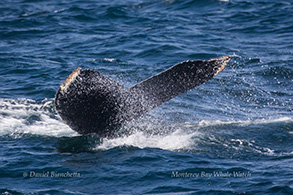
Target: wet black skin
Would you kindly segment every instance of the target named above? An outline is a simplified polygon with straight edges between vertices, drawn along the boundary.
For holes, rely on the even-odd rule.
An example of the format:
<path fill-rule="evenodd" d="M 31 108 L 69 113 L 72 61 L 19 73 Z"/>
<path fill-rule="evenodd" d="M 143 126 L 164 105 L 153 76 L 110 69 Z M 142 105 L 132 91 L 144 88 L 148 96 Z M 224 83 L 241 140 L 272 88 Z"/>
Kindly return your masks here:
<path fill-rule="evenodd" d="M 80 71 L 78 75 L 68 86 L 66 90 L 59 88 L 56 94 L 55 101 L 56 110 L 64 121 L 74 130 L 81 134 L 85 134 L 94 133 L 101 137 L 109 137 L 114 136 L 117 131 L 125 122 L 138 118 L 147 112 L 164 103 L 176 96 L 204 83 L 210 79 L 220 71 L 231 58 L 226 56 L 218 59 L 186 61 L 178 64 L 166 70 L 135 85 L 129 89 L 125 89 L 122 85 L 112 80 L 95 70 L 84 69 Z"/>

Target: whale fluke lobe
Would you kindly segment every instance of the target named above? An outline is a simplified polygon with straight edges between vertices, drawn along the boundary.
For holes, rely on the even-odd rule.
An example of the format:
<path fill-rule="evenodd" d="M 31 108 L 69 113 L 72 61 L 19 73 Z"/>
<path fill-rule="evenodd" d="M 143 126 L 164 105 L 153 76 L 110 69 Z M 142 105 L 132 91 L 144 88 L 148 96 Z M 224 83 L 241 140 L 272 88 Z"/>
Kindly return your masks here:
<path fill-rule="evenodd" d="M 95 133 L 102 137 L 114 136 L 123 123 L 130 121 L 141 116 L 156 107 L 166 102 L 176 96 L 204 83 L 220 72 L 225 66 L 230 59 L 230 56 L 224 56 L 218 59 L 185 61 L 175 65 L 170 68 L 135 85 L 128 89 L 126 89 L 120 84 L 103 75 L 99 72 L 95 70 L 77 68 L 60 86 L 56 94 L 55 101 L 55 106 L 57 111 L 65 123 L 69 125 L 74 130 L 82 134 Z"/>

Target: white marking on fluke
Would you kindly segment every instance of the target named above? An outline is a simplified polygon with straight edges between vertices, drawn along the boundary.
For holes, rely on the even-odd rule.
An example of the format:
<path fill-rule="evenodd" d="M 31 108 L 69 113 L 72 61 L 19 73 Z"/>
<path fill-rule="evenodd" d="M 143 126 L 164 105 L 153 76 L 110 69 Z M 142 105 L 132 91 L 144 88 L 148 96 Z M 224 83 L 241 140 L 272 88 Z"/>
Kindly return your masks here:
<path fill-rule="evenodd" d="M 222 60 L 223 62 L 220 68 L 218 68 L 217 73 L 216 71 L 215 76 L 224 69 L 227 63 L 227 61 L 228 63 L 231 57 L 229 56 L 224 56 L 218 59 L 211 59 L 210 61 L 216 60 L 220 61 L 218 60 Z"/>
<path fill-rule="evenodd" d="M 60 86 L 61 91 L 59 91 L 63 94 L 67 92 L 67 89 L 69 86 L 76 78 L 79 74 L 81 70 L 81 67 L 79 67 L 75 70 L 74 70 Z"/>

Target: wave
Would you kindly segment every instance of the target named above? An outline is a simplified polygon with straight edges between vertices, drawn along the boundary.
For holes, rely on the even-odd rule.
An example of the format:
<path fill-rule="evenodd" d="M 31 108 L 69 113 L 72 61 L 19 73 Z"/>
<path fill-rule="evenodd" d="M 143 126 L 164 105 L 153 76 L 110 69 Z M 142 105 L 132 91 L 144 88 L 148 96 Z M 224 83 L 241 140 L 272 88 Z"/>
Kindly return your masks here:
<path fill-rule="evenodd" d="M 20 138 L 24 135 L 35 135 L 55 137 L 63 142 L 67 142 L 66 147 L 70 151 L 70 147 L 75 148 L 77 143 L 81 142 L 85 144 L 85 151 L 92 151 L 107 150 L 118 147 L 156 148 L 165 150 L 191 152 L 207 151 L 214 152 L 219 154 L 230 153 L 242 155 L 242 152 L 250 152 L 256 154 L 275 156 L 292 155 L 293 153 L 290 149 L 286 151 L 268 145 L 265 142 L 279 144 L 291 144 L 290 139 L 286 140 L 286 137 L 293 135 L 292 127 L 293 119 L 289 117 L 282 117 L 273 119 L 241 120 L 237 121 L 233 120 L 229 121 L 215 120 L 212 121 L 204 120 L 192 123 L 184 123 L 166 124 L 153 118 L 152 116 L 146 116 L 146 119 L 134 121 L 121 129 L 122 133 L 120 137 L 103 139 L 93 136 L 89 139 L 76 133 L 63 123 L 54 108 L 54 99 L 46 99 L 40 102 L 28 99 L 19 99 L 15 100 L 9 99 L 0 99 L 0 136 L 9 136 L 15 138 Z M 91 148 L 86 148 L 87 142 L 89 142 L 88 147 Z M 277 141 L 282 138 L 282 142 Z"/>
<path fill-rule="evenodd" d="M 46 99 L 39 103 L 33 100 L 29 99 L 19 99 L 15 100 L 11 99 L 0 99 L 0 135 L 11 135 L 30 134 L 34 134 L 60 137 L 61 136 L 73 136 L 78 134 L 73 131 L 66 125 L 62 122 L 60 118 L 55 111 L 54 108 L 53 100 Z"/>
<path fill-rule="evenodd" d="M 205 120 L 198 122 L 199 126 L 203 127 L 210 126 L 225 125 L 229 125 L 246 126 L 251 125 L 264 124 L 262 125 L 268 124 L 282 122 L 288 123 L 292 123 L 293 121 L 293 119 L 289 117 L 280 117 L 282 118 L 270 119 L 263 119 L 249 120 L 243 121 L 245 120 L 233 121 L 223 121 L 219 120 L 211 121 L 205 121 Z"/>
<path fill-rule="evenodd" d="M 96 146 L 95 150 L 108 150 L 117 147 L 131 146 L 143 149 L 144 148 L 155 148 L 173 151 L 194 152 L 210 151 L 212 153 L 217 153 L 217 155 L 225 155 L 229 154 L 242 156 L 248 153 L 270 156 L 275 156 L 292 155 L 293 151 L 284 151 L 270 146 L 265 142 L 270 142 L 280 138 L 272 137 L 270 141 L 265 135 L 271 133 L 270 126 L 274 127 L 272 131 L 278 131 L 284 127 L 292 125 L 293 119 L 288 117 L 281 117 L 283 118 L 271 119 L 263 119 L 243 121 L 219 121 L 221 120 L 209 121 L 203 120 L 197 123 L 191 123 L 175 124 L 168 127 L 164 126 L 145 126 L 144 130 L 134 132 L 132 135 L 111 139 L 105 139 L 100 144 Z M 148 128 L 151 128 L 155 132 L 161 131 L 166 132 L 165 129 L 168 129 L 169 133 L 157 134 L 159 133 L 152 134 Z M 290 136 L 293 132 L 288 128 L 282 133 Z M 263 134 L 258 130 L 264 130 Z M 290 141 L 289 139 L 287 144 L 290 145 Z M 286 140 L 282 140 L 282 142 L 286 142 Z M 256 137 L 255 134 L 259 134 Z"/>
<path fill-rule="evenodd" d="M 200 132 L 187 133 L 182 129 L 178 129 L 173 132 L 169 134 L 165 135 L 149 135 L 145 133 L 140 131 L 135 133 L 128 136 L 111 139 L 104 139 L 101 145 L 99 145 L 94 149 L 101 150 L 106 150 L 117 147 L 126 146 L 131 146 L 143 149 L 144 148 L 157 148 L 161 149 L 174 151 L 177 150 L 187 149 L 191 148 L 194 144 L 192 138 L 192 137 L 199 136 Z"/>

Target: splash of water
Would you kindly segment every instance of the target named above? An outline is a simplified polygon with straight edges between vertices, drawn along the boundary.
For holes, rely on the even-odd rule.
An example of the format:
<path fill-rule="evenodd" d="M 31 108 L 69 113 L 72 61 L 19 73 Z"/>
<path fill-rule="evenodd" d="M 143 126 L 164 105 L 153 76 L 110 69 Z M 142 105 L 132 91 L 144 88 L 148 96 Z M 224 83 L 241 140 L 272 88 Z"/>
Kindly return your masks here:
<path fill-rule="evenodd" d="M 280 123 L 289 125 L 293 123 L 293 119 L 289 117 L 282 117 L 274 119 L 264 119 L 240 121 L 225 121 L 217 120 L 211 121 L 203 120 L 195 123 L 163 124 L 159 121 L 155 120 L 136 120 L 132 125 L 126 126 L 124 130 L 131 132 L 116 138 L 104 138 L 101 143 L 94 146 L 93 150 L 106 150 L 117 147 L 132 146 L 139 148 L 156 148 L 173 151 L 183 150 L 185 151 L 197 149 L 199 144 L 215 144 L 228 149 L 232 148 L 236 151 L 245 150 L 249 149 L 251 151 L 267 155 L 280 155 L 273 149 L 269 147 L 264 147 L 260 146 L 252 140 L 234 137 L 233 131 L 228 129 L 249 128 L 258 125 L 265 126 L 276 123 Z M 15 100 L 7 99 L 0 99 L 0 136 L 6 135 L 15 136 L 20 136 L 24 134 L 31 134 L 58 137 L 71 137 L 79 135 L 62 122 L 62 121 L 55 111 L 54 106 L 53 99 L 46 99 L 39 103 L 33 100 L 27 99 L 19 99 Z M 231 131 L 233 136 L 228 139 L 223 141 L 221 133 L 214 135 L 212 134 L 218 131 Z M 290 135 L 293 134 L 290 128 L 287 133 Z"/>
<path fill-rule="evenodd" d="M 116 138 L 114 139 L 109 139 L 105 138 L 102 144 L 96 147 L 96 149 L 101 150 L 105 150 L 110 149 L 115 147 L 126 146 L 132 146 L 140 148 L 158 148 L 166 150 L 171 150 L 171 151 L 188 149 L 194 147 L 194 142 L 193 137 L 199 136 L 199 132 L 186 133 L 183 129 L 178 129 L 173 132 L 169 134 L 165 135 L 149 135 L 146 133 L 139 131 L 134 133 L 129 136 Z"/>
<path fill-rule="evenodd" d="M 53 100 L 44 99 L 40 104 L 33 100 L 27 99 L 20 99 L 16 100 L 6 99 L 0 99 L 0 135 L 29 134 L 27 133 L 34 134 L 53 136 L 73 136 L 77 134 L 61 121 L 60 117 L 57 114 L 54 109 Z"/>

